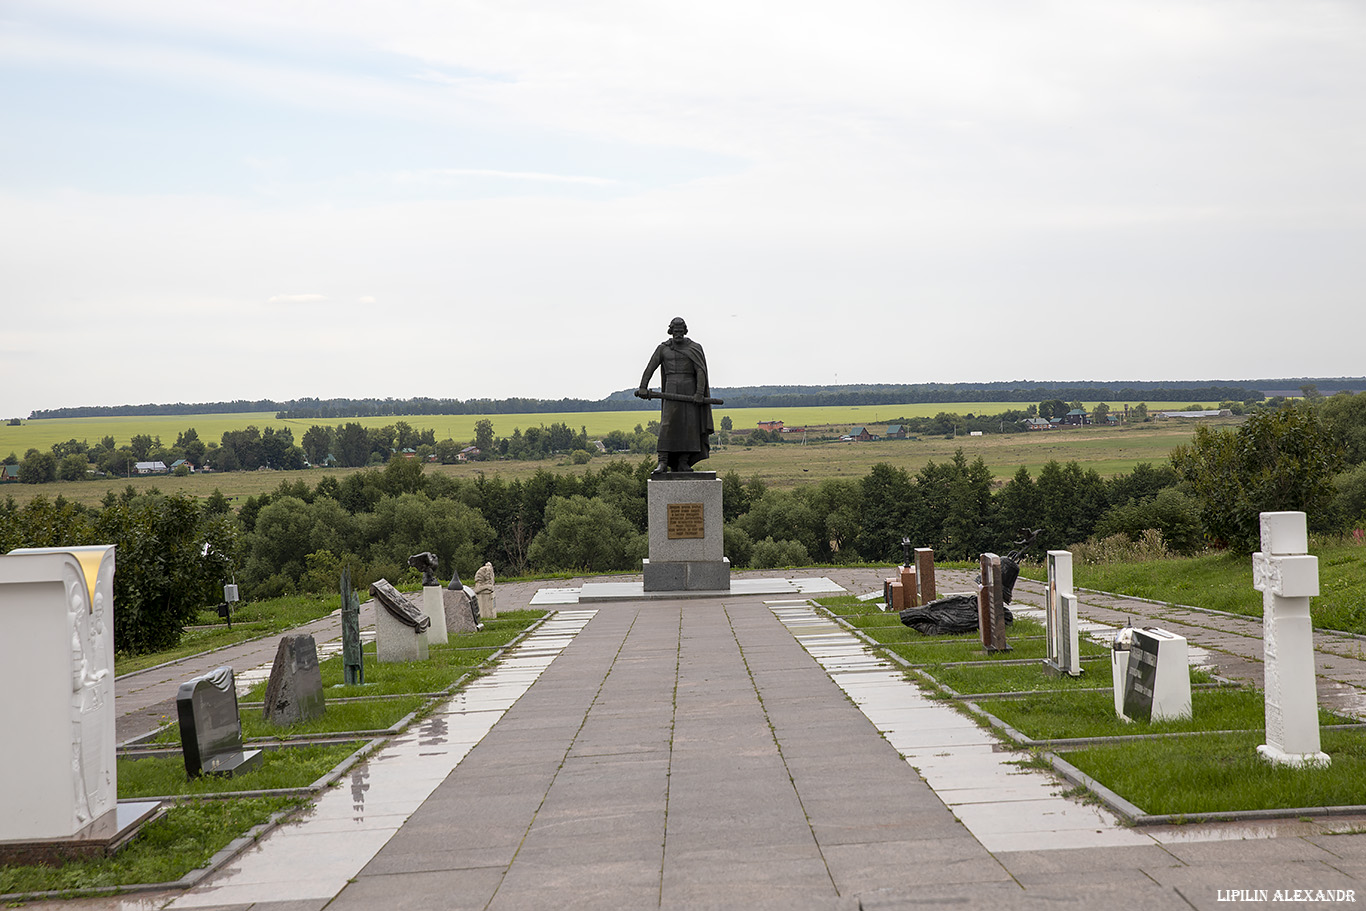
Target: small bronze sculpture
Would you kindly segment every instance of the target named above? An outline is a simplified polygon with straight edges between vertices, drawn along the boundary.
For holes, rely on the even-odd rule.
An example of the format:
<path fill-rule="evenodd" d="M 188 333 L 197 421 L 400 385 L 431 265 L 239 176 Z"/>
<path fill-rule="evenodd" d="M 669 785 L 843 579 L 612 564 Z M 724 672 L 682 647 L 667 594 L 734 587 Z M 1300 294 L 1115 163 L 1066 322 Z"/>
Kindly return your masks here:
<path fill-rule="evenodd" d="M 408 557 L 408 565 L 423 572 L 423 587 L 435 586 L 440 584 L 436 576 L 438 565 L 437 557 L 432 552 L 425 552 Z"/>
<path fill-rule="evenodd" d="M 709 457 L 710 435 L 715 432 L 711 406 L 724 402 L 710 397 L 710 385 L 705 355 L 701 346 L 687 337 L 687 323 L 679 316 L 672 321 L 668 330 L 671 337 L 657 347 L 646 367 L 635 395 L 643 399 L 659 398 L 662 402 L 658 448 L 659 460 L 655 473 L 692 471 L 695 464 Z M 656 369 L 661 369 L 661 391 L 656 392 L 647 388 Z"/>

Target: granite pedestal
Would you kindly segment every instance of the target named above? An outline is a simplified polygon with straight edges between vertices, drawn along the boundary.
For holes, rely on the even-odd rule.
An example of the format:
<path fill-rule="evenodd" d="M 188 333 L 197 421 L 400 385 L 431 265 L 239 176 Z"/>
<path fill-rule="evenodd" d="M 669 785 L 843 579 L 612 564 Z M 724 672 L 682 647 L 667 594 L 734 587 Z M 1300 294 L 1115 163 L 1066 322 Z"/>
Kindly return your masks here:
<path fill-rule="evenodd" d="M 713 472 L 671 472 L 651 477 L 646 488 L 649 519 L 649 558 L 642 561 L 645 591 L 725 591 L 730 589 L 730 564 L 724 553 L 722 498 L 722 483 Z"/>

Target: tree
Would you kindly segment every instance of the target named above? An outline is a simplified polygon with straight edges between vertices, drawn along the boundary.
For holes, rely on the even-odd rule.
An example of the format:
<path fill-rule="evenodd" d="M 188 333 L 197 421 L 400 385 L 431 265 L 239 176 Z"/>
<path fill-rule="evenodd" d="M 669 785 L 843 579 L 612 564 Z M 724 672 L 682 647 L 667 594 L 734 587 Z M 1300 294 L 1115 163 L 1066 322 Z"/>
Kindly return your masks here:
<path fill-rule="evenodd" d="M 84 454 L 73 452 L 63 457 L 57 468 L 57 477 L 61 480 L 69 481 L 82 480 L 86 478 L 89 462 Z"/>
<path fill-rule="evenodd" d="M 196 498 L 178 495 L 167 497 L 141 497 L 104 508 L 95 523 L 95 535 L 100 541 L 115 543 L 119 567 L 114 578 L 114 643 L 117 650 L 137 653 L 162 649 L 175 645 L 200 608 L 218 600 L 223 582 L 231 576 L 236 544 L 232 521 L 226 516 L 204 516 Z"/>
<path fill-rule="evenodd" d="M 364 427 L 358 423 L 348 422 L 339 429 L 336 434 L 334 453 L 340 465 L 347 467 L 357 467 L 367 464 L 370 452 L 369 438 Z"/>
<path fill-rule="evenodd" d="M 1130 408 L 1129 421 L 1136 423 L 1142 423 L 1147 422 L 1149 418 L 1147 403 L 1139 403 Z"/>
<path fill-rule="evenodd" d="M 1354 465 L 1366 462 L 1366 392 L 1355 394 L 1348 392 L 1340 392 L 1324 401 L 1321 407 L 1321 413 L 1337 444 L 1341 446 L 1344 459 L 1347 464 Z"/>
<path fill-rule="evenodd" d="M 317 466 L 323 465 L 332 450 L 334 434 L 331 428 L 319 425 L 312 425 L 302 436 L 301 443 L 306 457 L 311 464 Z"/>
<path fill-rule="evenodd" d="M 139 434 L 133 436 L 130 442 L 130 447 L 133 451 L 137 461 L 146 461 L 151 450 L 154 444 L 153 438 L 149 435 L 145 434 Z"/>
<path fill-rule="evenodd" d="M 899 561 L 902 552 L 901 541 L 904 536 L 910 537 L 914 546 L 929 546 L 923 535 L 923 516 L 926 511 L 923 487 L 913 482 L 905 470 L 886 463 L 877 463 L 861 481 L 861 526 L 857 546 L 860 556 L 871 561 Z"/>
<path fill-rule="evenodd" d="M 32 448 L 19 466 L 19 479 L 22 483 L 31 484 L 37 484 L 55 481 L 57 477 L 57 464 L 51 452 L 41 452 Z"/>
<path fill-rule="evenodd" d="M 721 419 L 720 430 L 729 431 L 733 430 L 733 423 L 732 418 L 728 415 L 724 415 Z"/>
<path fill-rule="evenodd" d="M 1259 543 L 1261 511 L 1305 511 L 1312 530 L 1328 530 L 1335 527 L 1333 478 L 1343 463 L 1342 449 L 1314 407 L 1302 402 L 1289 404 L 1276 411 L 1259 411 L 1239 427 L 1214 430 L 1198 425 L 1191 443 L 1174 449 L 1171 456 L 1173 468 L 1200 502 L 1202 519 L 1208 534 L 1239 552 L 1250 553 Z"/>
<path fill-rule="evenodd" d="M 492 451 L 494 444 L 494 429 L 491 419 L 480 419 L 475 425 L 474 446 L 480 450 L 480 458 L 486 458 L 486 454 Z"/>
<path fill-rule="evenodd" d="M 1038 415 L 1044 419 L 1061 418 L 1065 416 L 1071 408 L 1067 403 L 1057 399 L 1042 401 L 1038 407 Z"/>
<path fill-rule="evenodd" d="M 1111 409 L 1109 405 L 1105 403 L 1099 403 L 1092 409 L 1093 422 L 1098 425 L 1106 423 L 1107 418 Z"/>
<path fill-rule="evenodd" d="M 575 570 L 593 572 L 636 569 L 647 550 L 645 536 L 638 533 L 616 507 L 604 501 L 576 495 L 569 497 L 553 496 L 547 504 L 545 528 L 537 534 L 529 549 L 529 561 L 538 570 Z"/>

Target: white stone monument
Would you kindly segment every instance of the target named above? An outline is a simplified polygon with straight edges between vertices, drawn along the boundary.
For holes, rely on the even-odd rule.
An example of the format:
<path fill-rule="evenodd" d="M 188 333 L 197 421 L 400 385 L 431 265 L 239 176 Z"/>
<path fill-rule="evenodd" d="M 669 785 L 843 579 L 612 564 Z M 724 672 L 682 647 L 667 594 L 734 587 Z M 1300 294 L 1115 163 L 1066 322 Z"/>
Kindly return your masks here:
<path fill-rule="evenodd" d="M 106 837 L 118 827 L 115 745 L 113 610 L 114 549 L 113 545 L 69 548 L 17 549 L 0 558 L 0 728 L 7 742 L 0 752 L 0 842 Z"/>
<path fill-rule="evenodd" d="M 1307 554 L 1308 544 L 1306 517 L 1304 512 L 1265 512 L 1260 515 L 1261 550 L 1253 555 L 1254 588 L 1263 592 L 1264 685 L 1265 697 L 1266 743 L 1257 748 L 1259 754 L 1274 764 L 1296 766 L 1330 764 L 1330 757 L 1321 750 L 1310 599 L 1319 594 L 1318 558 Z"/>
<path fill-rule="evenodd" d="M 1072 555 L 1066 550 L 1051 550 L 1047 552 L 1046 629 L 1047 656 L 1045 662 L 1046 667 L 1056 674 L 1067 674 L 1074 677 L 1080 676 L 1077 601 L 1074 593 Z"/>
<path fill-rule="evenodd" d="M 448 641 L 448 632 L 444 604 L 443 587 L 439 585 L 424 585 L 422 591 L 422 606 L 423 612 L 431 622 L 425 634 L 428 645 L 445 645 Z"/>
<path fill-rule="evenodd" d="M 1192 717 L 1188 643 L 1184 637 L 1156 627 L 1124 630 L 1129 634 L 1129 647 L 1122 688 L 1122 704 L 1117 702 L 1119 716 L 1125 720 L 1157 721 Z"/>
<path fill-rule="evenodd" d="M 649 559 L 642 561 L 644 591 L 728 591 L 730 587 L 730 562 L 724 555 L 722 497 L 722 483 L 713 472 L 671 472 L 660 478 L 651 478 L 647 483 Z"/>
<path fill-rule="evenodd" d="M 494 571 L 491 562 L 487 562 L 476 571 L 474 589 L 476 596 L 481 620 L 497 619 L 497 610 L 494 584 L 495 580 Z"/>

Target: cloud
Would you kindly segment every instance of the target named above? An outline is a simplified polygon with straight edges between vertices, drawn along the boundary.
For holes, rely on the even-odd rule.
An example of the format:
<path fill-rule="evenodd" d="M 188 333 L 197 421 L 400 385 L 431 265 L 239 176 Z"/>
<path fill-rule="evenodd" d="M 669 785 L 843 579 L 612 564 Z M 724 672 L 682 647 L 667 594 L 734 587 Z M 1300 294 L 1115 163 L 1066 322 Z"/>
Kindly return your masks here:
<path fill-rule="evenodd" d="M 469 178 L 492 178 L 505 180 L 580 184 L 605 187 L 621 185 L 621 181 L 613 179 L 593 176 L 487 169 L 461 168 L 440 168 L 417 171 L 401 172 L 394 176 L 401 181 L 418 181 Z"/>
<path fill-rule="evenodd" d="M 278 294 L 269 298 L 269 303 L 290 304 L 301 304 L 316 303 L 328 300 L 327 295 L 312 293 L 305 293 L 303 294 Z"/>

